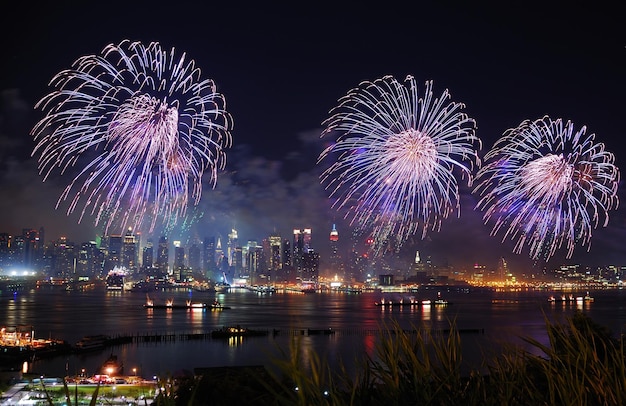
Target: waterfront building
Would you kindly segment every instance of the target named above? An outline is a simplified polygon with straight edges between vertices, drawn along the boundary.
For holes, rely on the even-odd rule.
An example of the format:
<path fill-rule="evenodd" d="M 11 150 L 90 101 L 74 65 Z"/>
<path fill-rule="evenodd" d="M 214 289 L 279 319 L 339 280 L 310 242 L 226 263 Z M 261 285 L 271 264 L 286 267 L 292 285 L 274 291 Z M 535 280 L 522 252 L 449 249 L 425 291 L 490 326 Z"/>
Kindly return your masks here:
<path fill-rule="evenodd" d="M 308 249 L 307 252 L 303 253 L 302 265 L 301 272 L 300 276 L 302 281 L 308 281 L 312 282 L 317 283 L 319 279 L 319 259 L 320 261 L 319 253 L 312 249 Z"/>

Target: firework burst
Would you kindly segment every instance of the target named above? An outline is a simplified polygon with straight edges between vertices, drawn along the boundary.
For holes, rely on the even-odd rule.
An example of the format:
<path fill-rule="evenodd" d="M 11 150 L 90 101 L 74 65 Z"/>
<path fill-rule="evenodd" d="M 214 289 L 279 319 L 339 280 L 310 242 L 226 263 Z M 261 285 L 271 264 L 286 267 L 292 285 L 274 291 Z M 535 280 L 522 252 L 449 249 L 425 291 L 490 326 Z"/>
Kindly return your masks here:
<path fill-rule="evenodd" d="M 449 102 L 450 96 L 447 90 L 438 98 L 433 96 L 432 81 L 426 82 L 424 96 L 419 98 L 417 84 L 412 76 L 407 77 L 404 84 L 389 75 L 371 82 L 364 82 L 347 93 L 331 111 L 330 116 L 324 123 L 325 127 L 322 137 L 337 133 L 337 139 L 321 153 L 318 162 L 333 157 L 333 163 L 321 174 L 321 182 L 329 192 L 335 208 L 345 210 L 352 224 L 371 233 L 374 238 L 373 249 L 377 254 L 388 243 L 399 246 L 410 236 L 420 231 L 423 239 L 429 230 L 439 230 L 442 222 L 454 209 L 459 213 L 459 191 L 455 170 L 471 185 L 473 167 L 481 164 L 476 152 L 480 147 L 480 141 L 475 135 L 475 121 L 462 112 L 464 104 Z"/>
<path fill-rule="evenodd" d="M 483 217 L 486 223 L 493 222 L 492 235 L 503 233 L 503 241 L 508 238 L 515 242 L 514 252 L 520 254 L 526 247 L 532 259 L 549 259 L 565 244 L 568 259 L 578 244 L 589 247 L 593 229 L 597 228 L 601 221 L 603 226 L 608 225 L 608 211 L 618 206 L 617 189 L 620 174 L 614 163 L 614 155 L 606 151 L 603 144 L 594 142 L 595 134 L 586 135 L 586 127 L 575 132 L 573 123 L 544 117 L 534 121 L 526 120 L 517 127 L 507 130 L 485 157 L 485 164 L 477 175 L 477 184 L 474 192 L 481 196 L 476 207 L 484 212 Z"/>
<path fill-rule="evenodd" d="M 211 185 L 215 185 L 218 171 L 225 166 L 225 148 L 230 147 L 232 119 L 225 109 L 225 101 L 212 80 L 203 79 L 193 60 L 188 60 L 185 53 L 177 56 L 174 49 L 166 51 L 157 43 L 144 44 L 125 40 L 118 45 L 110 44 L 100 54 L 80 57 L 70 69 L 58 73 L 49 83 L 55 90 L 42 98 L 36 106 L 46 114 L 34 127 L 32 133 L 36 143 L 32 156 L 38 155 L 40 173 L 46 181 L 54 170 L 72 178 L 56 204 L 69 199 L 68 216 L 82 203 L 79 223 L 87 212 L 95 216 L 96 225 L 102 223 L 106 231 L 112 226 L 140 228 L 145 221 L 153 231 L 158 219 L 167 224 L 184 215 L 190 202 L 197 206 L 201 196 L 203 173 L 209 172 Z"/>

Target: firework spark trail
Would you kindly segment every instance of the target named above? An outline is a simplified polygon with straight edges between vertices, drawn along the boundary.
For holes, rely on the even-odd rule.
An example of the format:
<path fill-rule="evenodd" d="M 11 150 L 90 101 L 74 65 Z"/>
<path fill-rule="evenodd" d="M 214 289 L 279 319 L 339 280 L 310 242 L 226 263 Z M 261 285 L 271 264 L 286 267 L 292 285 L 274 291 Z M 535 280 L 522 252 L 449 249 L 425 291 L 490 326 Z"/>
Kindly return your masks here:
<path fill-rule="evenodd" d="M 515 242 L 514 252 L 519 254 L 526 248 L 533 259 L 549 259 L 565 244 L 567 251 L 567 259 L 571 257 L 577 244 L 590 248 L 592 230 L 597 228 L 603 218 L 602 226 L 606 226 L 609 220 L 608 211 L 618 207 L 617 191 L 620 173 L 614 163 L 614 155 L 606 151 L 603 144 L 594 142 L 595 134 L 587 135 L 585 126 L 575 132 L 572 122 L 563 123 L 562 119 L 552 120 L 547 116 L 534 121 L 526 120 L 517 127 L 506 131 L 486 155 L 484 165 L 477 175 L 477 184 L 474 191 L 481 197 L 475 208 L 482 210 L 485 223 L 493 222 L 492 235 L 503 233 L 503 241 L 510 239 Z"/>
<path fill-rule="evenodd" d="M 351 224 L 363 229 L 370 229 L 374 238 L 374 252 L 379 253 L 392 236 L 397 246 L 401 245 L 407 238 L 421 230 L 423 239 L 429 229 L 438 230 L 442 222 L 455 208 L 460 215 L 458 183 L 453 170 L 458 170 L 471 186 L 473 167 L 481 165 L 476 151 L 480 148 L 480 141 L 475 135 L 475 122 L 461 111 L 465 105 L 448 101 L 451 97 L 446 89 L 439 98 L 433 97 L 431 81 L 426 82 L 424 96 L 420 98 L 416 82 L 411 75 L 406 78 L 406 86 L 389 75 L 371 82 L 364 82 L 347 93 L 331 111 L 330 116 L 324 123 L 323 137 L 338 133 L 337 139 L 320 154 L 318 164 L 327 159 L 335 159 L 321 175 L 321 182 L 329 192 L 330 198 L 335 200 L 333 207 L 346 210 L 346 217 L 351 217 Z"/>
<path fill-rule="evenodd" d="M 36 124 L 31 132 L 36 142 L 33 154 L 39 157 L 39 169 L 45 182 L 56 169 L 63 175 L 71 171 L 77 171 L 58 200 L 57 207 L 65 200 L 70 199 L 67 215 L 72 214 L 83 201 L 79 223 L 87 212 L 95 216 L 95 224 L 103 223 L 106 232 L 112 226 L 140 228 L 148 216 L 151 231 L 159 218 L 166 224 L 185 214 L 190 201 L 197 205 L 202 195 L 202 179 L 205 172 L 209 172 L 211 185 L 215 186 L 218 171 L 225 168 L 225 148 L 230 147 L 232 118 L 225 108 L 225 100 L 211 79 L 203 79 L 193 60 L 187 60 L 185 52 L 178 58 L 173 48 L 168 52 L 157 43 L 143 44 L 126 40 L 117 45 L 107 45 L 100 55 L 90 55 L 79 58 L 70 69 L 58 73 L 49 84 L 56 90 L 43 97 L 36 106 L 45 112 L 45 116 Z"/>

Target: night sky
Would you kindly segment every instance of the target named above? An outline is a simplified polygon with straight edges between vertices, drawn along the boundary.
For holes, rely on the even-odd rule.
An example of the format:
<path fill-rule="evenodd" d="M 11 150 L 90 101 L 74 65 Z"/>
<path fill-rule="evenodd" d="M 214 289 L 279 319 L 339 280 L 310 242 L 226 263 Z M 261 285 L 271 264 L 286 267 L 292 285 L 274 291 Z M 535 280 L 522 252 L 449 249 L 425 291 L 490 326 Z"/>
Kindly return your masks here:
<path fill-rule="evenodd" d="M 474 2 L 384 2 L 373 4 L 362 2 L 185 2 L 137 1 L 92 3 L 55 1 L 36 6 L 23 2 L 1 12 L 2 70 L 0 86 L 0 232 L 20 233 L 22 228 L 45 226 L 47 241 L 64 234 L 77 242 L 93 239 L 97 231 L 87 218 L 78 226 L 76 214 L 66 217 L 64 207 L 53 209 L 67 179 L 58 177 L 42 184 L 35 161 L 30 155 L 33 145 L 29 132 L 42 113 L 33 109 L 36 102 L 49 91 L 48 82 L 57 72 L 68 68 L 80 56 L 100 53 L 104 46 L 124 40 L 158 41 L 164 47 L 186 52 L 226 97 L 227 109 L 234 117 L 233 147 L 227 151 L 227 168 L 219 174 L 216 189 L 205 188 L 195 224 L 169 236 L 173 240 L 226 234 L 235 226 L 241 241 L 260 240 L 275 230 L 288 238 L 294 228 L 313 228 L 313 246 L 324 254 L 331 226 L 336 221 L 342 241 L 347 241 L 351 230 L 341 215 L 333 210 L 318 180 L 320 169 L 315 162 L 324 145 L 320 137 L 322 123 L 342 95 L 362 81 L 392 75 L 402 80 L 410 73 L 420 85 L 433 79 L 435 95 L 448 88 L 454 101 L 466 103 L 465 112 L 477 121 L 477 134 L 483 142 L 482 156 L 504 132 L 526 119 L 538 119 L 545 115 L 573 121 L 577 129 L 584 125 L 615 155 L 618 168 L 625 161 L 626 63 L 626 10 L 622 5 L 582 5 L 577 2 L 545 4 L 500 2 L 498 6 L 465 4 Z M 481 215 L 473 210 L 476 199 L 465 190 L 461 202 L 461 216 L 445 220 L 439 232 L 431 232 L 426 240 L 415 239 L 408 242 L 409 251 L 419 250 L 438 264 L 465 266 L 478 262 L 494 268 L 498 257 L 505 256 L 514 271 L 524 272 L 534 265 L 525 254 L 512 254 L 512 245 L 489 235 L 491 228 L 482 224 Z M 578 246 L 573 259 L 565 262 L 563 251 L 556 254 L 553 263 L 576 262 L 594 265 L 626 264 L 626 221 L 623 187 L 620 183 L 621 206 L 610 213 L 609 227 L 595 231 L 590 252 Z"/>

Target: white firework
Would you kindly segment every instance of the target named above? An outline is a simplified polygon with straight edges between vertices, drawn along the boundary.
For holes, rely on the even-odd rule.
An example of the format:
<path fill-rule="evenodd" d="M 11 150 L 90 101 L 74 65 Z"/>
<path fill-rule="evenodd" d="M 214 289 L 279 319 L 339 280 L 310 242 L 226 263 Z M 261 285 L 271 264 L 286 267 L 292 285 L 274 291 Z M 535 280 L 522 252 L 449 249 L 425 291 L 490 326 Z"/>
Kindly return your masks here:
<path fill-rule="evenodd" d="M 619 170 L 614 164 L 614 155 L 606 150 L 603 144 L 594 142 L 595 134 L 586 135 L 586 126 L 576 132 L 570 120 L 563 124 L 562 119 L 552 120 L 546 116 L 541 119 L 523 121 L 518 127 L 507 130 L 485 157 L 485 164 L 477 175 L 477 185 L 474 192 L 481 196 L 476 207 L 484 212 L 483 216 L 485 223 L 493 223 L 492 235 L 503 233 L 503 241 L 507 239 L 515 241 L 514 252 L 519 253 L 528 248 L 530 258 L 547 260 L 555 254 L 557 250 L 565 246 L 567 259 L 571 257 L 577 244 L 590 248 L 591 233 L 600 223 L 605 227 L 608 223 L 608 211 L 618 206 L 617 190 L 619 179 Z"/>
<path fill-rule="evenodd" d="M 166 51 L 157 43 L 144 44 L 126 40 L 117 45 L 111 44 L 104 48 L 101 55 L 90 55 L 79 58 L 71 68 L 56 74 L 49 84 L 56 89 L 41 99 L 36 106 L 46 114 L 31 130 L 36 142 L 33 154 L 39 156 L 39 169 L 45 181 L 56 168 L 62 175 L 71 171 L 71 180 L 56 205 L 69 198 L 68 216 L 83 202 L 79 223 L 87 212 L 95 216 L 96 225 L 103 221 L 105 232 L 114 224 L 124 230 L 127 225 L 139 230 L 148 215 L 151 231 L 159 218 L 166 225 L 185 214 L 190 201 L 197 205 L 201 197 L 203 173 L 209 172 L 211 185 L 215 185 L 218 170 L 225 166 L 225 148 L 230 147 L 232 119 L 225 109 L 225 101 L 212 80 L 202 79 L 200 69 L 184 54 L 177 56 L 174 49 Z"/>
<path fill-rule="evenodd" d="M 477 153 L 481 144 L 475 133 L 475 121 L 462 112 L 465 106 L 461 103 L 452 102 L 446 89 L 439 98 L 433 96 L 432 81 L 426 82 L 423 98 L 419 97 L 417 84 L 412 76 L 407 77 L 404 84 L 389 75 L 371 82 L 367 80 L 348 92 L 331 111 L 331 115 L 324 123 L 322 138 L 337 134 L 336 140 L 321 153 L 318 161 L 333 159 L 332 164 L 322 173 L 321 182 L 329 192 L 335 208 L 345 210 L 353 225 L 371 231 L 374 242 L 374 251 L 379 253 L 386 243 L 393 241 L 398 247 L 410 236 L 421 231 L 421 238 L 425 237 L 428 230 L 440 230 L 441 222 L 455 209 L 460 216 L 458 175 L 471 186 L 474 166 L 481 166 Z"/>

